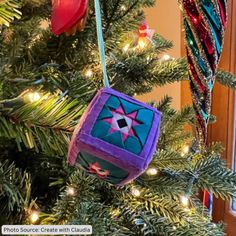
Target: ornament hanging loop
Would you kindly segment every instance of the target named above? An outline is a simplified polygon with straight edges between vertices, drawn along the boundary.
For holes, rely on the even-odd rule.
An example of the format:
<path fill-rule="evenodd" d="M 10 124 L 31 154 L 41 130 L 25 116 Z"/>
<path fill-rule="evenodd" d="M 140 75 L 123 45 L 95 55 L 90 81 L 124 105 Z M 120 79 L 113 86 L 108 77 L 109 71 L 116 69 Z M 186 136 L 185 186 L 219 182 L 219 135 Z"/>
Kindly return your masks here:
<path fill-rule="evenodd" d="M 98 43 L 99 51 L 101 62 L 101 64 L 103 72 L 103 78 L 104 86 L 108 88 L 110 87 L 109 80 L 108 80 L 106 64 L 105 46 L 104 39 L 103 40 L 102 23 L 101 10 L 99 0 L 94 0 L 95 4 L 95 11 L 96 19 L 97 33 Z"/>

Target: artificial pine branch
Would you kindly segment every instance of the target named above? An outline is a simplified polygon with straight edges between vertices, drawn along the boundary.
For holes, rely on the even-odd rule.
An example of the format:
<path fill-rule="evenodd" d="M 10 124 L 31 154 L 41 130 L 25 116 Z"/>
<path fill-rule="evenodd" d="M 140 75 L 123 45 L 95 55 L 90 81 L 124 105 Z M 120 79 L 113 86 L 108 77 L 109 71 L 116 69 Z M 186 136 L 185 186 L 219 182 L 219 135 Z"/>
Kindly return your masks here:
<path fill-rule="evenodd" d="M 19 11 L 20 5 L 19 1 L 13 0 L 1 0 L 0 3 L 0 26 L 3 25 L 9 26 L 11 21 L 15 20 L 13 18 L 20 19 L 21 15 L 21 12 Z"/>
<path fill-rule="evenodd" d="M 10 139 L 14 139 L 18 145 L 18 146 L 21 151 L 20 145 L 23 144 L 28 148 L 32 149 L 33 147 L 37 152 L 40 149 L 49 155 L 65 155 L 67 151 L 67 146 L 72 134 L 74 127 L 77 123 L 76 121 L 82 114 L 85 108 L 85 105 L 79 105 L 77 101 L 71 101 L 65 97 L 60 97 L 59 95 L 41 94 L 41 98 L 37 101 L 31 103 L 28 97 L 31 93 L 27 92 L 17 98 L 20 103 L 16 106 L 11 107 L 12 101 L 15 105 L 15 100 L 2 101 L 0 123 L 0 136 Z"/>
<path fill-rule="evenodd" d="M 97 198 L 96 197 L 93 192 L 94 188 L 94 179 L 89 176 L 86 176 L 83 172 L 79 171 L 75 171 L 70 177 L 66 188 L 63 189 L 57 201 L 50 214 L 42 213 L 42 219 L 41 224 L 65 224 L 75 219 L 79 211 L 80 205 L 83 201 L 87 202 L 92 201 Z M 73 187 L 75 194 L 68 194 L 68 188 Z"/>
<path fill-rule="evenodd" d="M 2 215 L 4 211 L 9 211 L 13 212 L 15 208 L 19 211 L 21 210 L 22 211 L 27 203 L 26 200 L 29 196 L 31 187 L 29 174 L 26 172 L 21 171 L 20 169 L 16 167 L 14 163 L 11 163 L 7 160 L 3 162 L 0 162 L 0 193 L 1 211 Z M 2 203 L 5 202 L 5 204 Z"/>
<path fill-rule="evenodd" d="M 224 162 L 218 154 L 212 154 L 203 159 L 199 159 L 197 162 L 195 166 L 195 171 L 199 176 L 197 182 L 197 186 L 203 189 L 207 189 L 210 192 L 214 193 L 214 195 L 223 199 L 229 200 L 236 197 L 236 173 L 228 168 L 226 166 Z"/>
<path fill-rule="evenodd" d="M 175 112 L 174 113 L 172 109 L 167 109 L 167 113 L 163 112 L 162 118 L 161 131 L 160 140 L 159 138 L 158 147 L 160 149 L 165 149 L 167 150 L 171 148 L 173 150 L 180 150 L 182 146 L 183 147 L 182 143 L 187 143 L 191 138 L 191 134 L 183 130 L 184 125 L 186 125 L 186 123 L 190 123 L 194 116 L 192 107 L 185 107 L 179 112 Z"/>

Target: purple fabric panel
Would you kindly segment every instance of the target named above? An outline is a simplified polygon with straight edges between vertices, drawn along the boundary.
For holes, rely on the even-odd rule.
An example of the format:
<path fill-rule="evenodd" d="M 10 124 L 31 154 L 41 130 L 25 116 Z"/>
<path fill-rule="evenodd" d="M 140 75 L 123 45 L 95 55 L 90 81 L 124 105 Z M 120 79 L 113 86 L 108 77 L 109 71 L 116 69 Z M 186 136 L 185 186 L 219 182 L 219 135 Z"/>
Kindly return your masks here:
<path fill-rule="evenodd" d="M 107 94 L 102 93 L 102 92 L 100 89 L 98 96 L 96 96 L 96 101 L 94 101 L 94 103 L 91 107 L 91 108 L 88 112 L 86 116 L 86 122 L 83 122 L 80 133 L 81 132 L 82 133 L 90 134 L 95 123 L 98 117 L 104 106 L 104 105 L 110 96 Z"/>
<path fill-rule="evenodd" d="M 161 117 L 159 112 L 155 112 L 154 114 L 154 118 L 151 130 L 150 131 L 148 139 L 141 154 L 142 156 L 146 156 L 146 161 L 143 168 L 146 169 L 149 164 L 151 161 L 154 153 L 156 149 L 157 142 L 159 138 L 160 132 L 160 127 Z"/>
<path fill-rule="evenodd" d="M 80 149 L 85 151 L 90 152 L 94 155 L 100 158 L 110 162 L 117 166 L 127 170 L 127 171 L 131 172 L 135 170 L 141 171 L 143 169 L 144 161 L 145 163 L 145 158 L 143 158 L 127 151 L 116 146 L 99 139 L 98 139 L 86 134 L 81 134 L 79 137 L 77 145 L 84 148 L 80 148 Z"/>
<path fill-rule="evenodd" d="M 72 165 L 74 165 L 76 163 L 76 159 L 78 155 L 79 151 L 79 148 L 77 144 L 77 140 L 80 132 L 86 128 L 89 130 L 89 123 L 87 120 L 88 115 L 92 113 L 90 112 L 93 111 L 97 104 L 100 96 L 101 96 L 101 90 L 97 92 L 97 93 L 88 106 L 86 110 L 82 116 L 74 132 L 69 146 L 68 155 L 68 162 Z M 94 116 L 90 116 L 91 121 L 93 122 L 93 121 L 92 117 L 94 117 L 96 114 L 96 119 L 100 112 L 97 108 L 94 114 L 93 112 Z M 86 127 L 85 125 L 86 123 Z"/>
<path fill-rule="evenodd" d="M 115 186 L 122 186 L 130 182 L 135 179 L 139 176 L 145 171 L 143 169 L 143 172 L 138 171 L 140 172 L 133 172 L 129 174 L 127 178 L 122 181 L 118 184 Z"/>

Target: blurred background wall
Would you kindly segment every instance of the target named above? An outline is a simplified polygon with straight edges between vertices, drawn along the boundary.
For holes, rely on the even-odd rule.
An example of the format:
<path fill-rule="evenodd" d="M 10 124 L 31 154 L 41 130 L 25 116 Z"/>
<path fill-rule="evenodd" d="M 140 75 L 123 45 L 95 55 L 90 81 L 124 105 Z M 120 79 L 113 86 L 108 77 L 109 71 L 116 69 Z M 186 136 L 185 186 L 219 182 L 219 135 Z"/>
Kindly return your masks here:
<path fill-rule="evenodd" d="M 177 58 L 181 56 L 181 17 L 179 8 L 176 0 L 156 0 L 156 7 L 152 8 L 145 9 L 146 17 L 148 23 L 150 27 L 155 30 L 155 32 L 161 35 L 167 39 L 173 41 L 175 47 L 166 53 L 173 57 Z M 176 84 L 167 85 L 161 88 L 154 88 L 152 92 L 143 96 L 139 96 L 138 99 L 147 102 L 147 101 L 156 100 L 156 101 L 160 100 L 163 96 L 167 94 L 173 98 L 173 108 L 179 109 L 181 105 L 181 98 L 180 94 L 181 90 L 181 83 L 174 83 Z"/>

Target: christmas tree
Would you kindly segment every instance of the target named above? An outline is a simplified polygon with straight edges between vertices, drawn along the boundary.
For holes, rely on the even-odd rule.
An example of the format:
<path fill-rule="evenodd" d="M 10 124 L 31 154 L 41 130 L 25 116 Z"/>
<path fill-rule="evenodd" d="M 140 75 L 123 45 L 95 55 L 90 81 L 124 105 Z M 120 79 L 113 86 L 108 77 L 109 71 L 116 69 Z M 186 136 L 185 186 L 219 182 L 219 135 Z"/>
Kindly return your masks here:
<path fill-rule="evenodd" d="M 92 225 L 95 235 L 224 235 L 224 228 L 222 223 L 217 224 L 212 222 L 211 214 L 199 198 L 199 191 L 207 191 L 222 199 L 229 200 L 236 196 L 236 174 L 228 168 L 221 158 L 222 147 L 219 143 L 210 144 L 201 151 L 192 133 L 187 132 L 184 128 L 186 124 L 195 126 L 193 107 L 185 107 L 180 112 L 171 108 L 171 98 L 167 96 L 157 102 L 150 101 L 151 105 L 162 112 L 161 131 L 159 140 L 153 160 L 146 172 L 133 182 L 124 187 L 117 187 L 68 165 L 66 158 L 68 149 L 68 145 L 74 130 L 86 108 L 98 89 L 102 87 L 102 73 L 97 42 L 94 2 L 90 0 L 85 29 L 69 36 L 62 34 L 58 36 L 53 35 L 50 28 L 51 0 L 24 0 L 20 1 L 6 0 L 0 2 L 0 57 L 0 139 L 0 220 L 1 224 L 65 224 Z M 162 57 L 163 53 L 172 47 L 172 43 L 157 34 L 143 40 L 137 31 L 145 18 L 142 8 L 151 7 L 155 4 L 155 0 L 101 0 L 104 39 L 106 43 L 107 66 L 109 78 L 112 88 L 131 96 L 148 93 L 154 87 L 189 79 L 186 58 L 175 59 Z M 235 76 L 223 71 L 217 71 L 217 80 L 222 84 L 235 88 Z M 210 122 L 216 122 L 212 115 Z"/>

